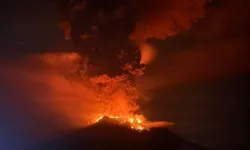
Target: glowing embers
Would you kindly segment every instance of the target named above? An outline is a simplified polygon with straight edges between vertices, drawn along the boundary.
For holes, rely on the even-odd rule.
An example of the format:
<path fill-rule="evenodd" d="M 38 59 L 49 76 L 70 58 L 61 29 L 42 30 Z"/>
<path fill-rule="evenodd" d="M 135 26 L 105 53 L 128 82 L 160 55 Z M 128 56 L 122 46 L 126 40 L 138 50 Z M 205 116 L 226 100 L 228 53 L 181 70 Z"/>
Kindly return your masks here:
<path fill-rule="evenodd" d="M 115 124 L 126 125 L 130 127 L 132 129 L 140 131 L 145 130 L 149 130 L 149 128 L 148 128 L 143 125 L 143 123 L 145 120 L 146 119 L 142 116 L 136 115 L 138 116 L 130 117 L 111 116 L 113 115 L 109 116 L 102 116 L 98 118 L 92 122 L 90 123 L 93 124 L 104 120 L 108 121 L 107 120 L 111 123 Z"/>
<path fill-rule="evenodd" d="M 138 98 L 138 92 L 134 84 L 130 81 L 126 75 L 117 76 L 112 78 L 106 75 L 101 75 L 103 76 L 99 76 L 92 78 L 91 77 L 91 82 L 95 85 L 98 91 L 97 100 L 102 104 L 102 108 L 100 108 L 100 115 L 91 121 L 91 124 L 98 122 L 104 118 L 104 116 L 105 116 L 115 121 L 114 123 L 125 124 L 136 130 L 141 130 L 148 129 L 142 125 L 145 120 L 145 118 L 141 115 L 136 115 L 135 111 L 138 111 L 139 107 L 136 102 L 137 102 Z"/>

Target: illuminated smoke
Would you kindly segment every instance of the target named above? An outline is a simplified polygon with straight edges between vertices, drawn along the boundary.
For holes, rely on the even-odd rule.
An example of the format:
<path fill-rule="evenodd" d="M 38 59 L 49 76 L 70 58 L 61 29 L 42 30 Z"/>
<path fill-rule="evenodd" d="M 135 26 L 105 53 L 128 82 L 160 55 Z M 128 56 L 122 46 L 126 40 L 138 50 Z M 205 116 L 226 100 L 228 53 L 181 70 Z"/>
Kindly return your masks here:
<path fill-rule="evenodd" d="M 157 54 L 155 47 L 154 49 L 153 45 L 151 45 L 145 42 L 141 43 L 140 42 L 139 49 L 140 47 L 141 57 L 140 64 L 149 65 L 156 57 L 156 52 Z"/>
<path fill-rule="evenodd" d="M 80 128 L 85 126 L 94 120 L 95 121 L 101 116 L 118 117 L 120 121 L 139 120 L 136 124 L 131 123 L 133 128 L 142 130 L 143 128 L 142 123 L 147 120 L 142 115 L 138 115 L 139 107 L 137 103 L 139 98 L 138 92 L 134 83 L 125 75 L 118 75 L 115 77 L 109 77 L 108 75 L 104 75 L 93 77 L 90 79 L 82 77 L 80 72 L 76 72 L 79 70 L 79 62 L 81 58 L 77 53 L 45 53 L 25 58 L 19 67 L 13 67 L 7 66 L 0 68 L 5 72 L 0 76 L 10 83 L 10 85 L 24 94 L 35 103 L 37 104 L 37 111 L 46 114 L 55 118 L 58 120 L 64 120 L 64 124 L 66 124 L 72 128 Z M 151 124 L 147 124 L 147 128 L 149 128 Z"/>
<path fill-rule="evenodd" d="M 210 1 L 206 0 L 153 0 L 149 1 L 137 0 L 135 4 L 138 10 L 138 14 L 135 31 L 131 34 L 131 38 L 139 43 L 144 41 L 150 38 L 164 39 L 170 36 L 173 36 L 182 31 L 187 30 L 191 28 L 194 22 L 196 22 L 204 16 L 206 12 L 206 4 Z"/>
<path fill-rule="evenodd" d="M 21 93 L 25 93 L 29 99 L 39 105 L 39 109 L 36 110 L 45 113 L 49 113 L 60 120 L 67 120 L 66 124 L 73 127 L 81 127 L 87 124 L 88 120 L 98 111 L 99 105 L 96 101 L 96 91 L 92 88 L 90 83 L 86 81 L 82 81 L 81 77 L 73 71 L 77 69 L 79 55 L 75 53 L 50 53 L 42 55 L 36 55 L 29 57 L 24 58 L 23 62 L 21 63 L 19 67 L 5 67 L 4 72 L 5 73 L 0 76 L 9 82 L 10 86 L 14 87 L 20 91 Z"/>
<path fill-rule="evenodd" d="M 207 10 L 207 4 L 212 0 L 151 0 L 145 1 L 143 0 L 137 0 L 130 4 L 134 6 L 137 10 L 136 19 L 136 26 L 134 31 L 131 35 L 131 39 L 136 41 L 139 43 L 144 41 L 150 38 L 164 39 L 170 36 L 173 36 L 182 31 L 187 30 L 191 28 L 194 22 L 196 22 L 204 16 Z M 70 38 L 69 34 L 71 31 L 71 27 L 70 23 L 74 18 L 75 14 L 80 11 L 83 11 L 87 6 L 86 0 L 81 2 L 75 3 L 69 9 L 64 18 L 66 18 L 60 23 L 60 27 L 65 33 L 65 38 Z"/>
<path fill-rule="evenodd" d="M 138 10 L 138 15 L 134 32 L 130 34 L 130 39 L 136 41 L 139 45 L 142 57 L 141 63 L 147 65 L 151 63 L 155 59 L 156 55 L 156 51 L 148 44 L 146 44 L 146 41 L 151 38 L 164 40 L 168 37 L 173 36 L 183 31 L 188 30 L 192 27 L 192 25 L 204 16 L 206 12 L 206 4 L 210 1 L 206 0 L 153 0 L 149 1 L 137 0 L 135 3 L 136 7 Z"/>
<path fill-rule="evenodd" d="M 155 49 L 149 44 L 145 42 L 151 38 L 161 39 L 165 39 L 168 37 L 173 36 L 183 31 L 189 30 L 195 22 L 196 22 L 204 16 L 207 10 L 207 4 L 211 0 L 151 0 L 147 1 L 141 0 L 137 0 L 129 5 L 134 6 L 137 11 L 136 18 L 136 25 L 134 31 L 130 36 L 130 39 L 136 42 L 139 46 L 142 56 L 141 60 L 141 64 L 149 65 L 156 57 L 156 53 Z M 80 11 L 84 11 L 85 8 L 88 7 L 86 1 L 81 1 L 83 2 L 76 3 L 70 8 L 67 15 L 66 15 L 68 19 L 64 20 L 60 23 L 60 28 L 64 31 L 65 39 L 70 39 L 71 27 L 71 22 L 74 18 L 75 14 Z M 115 16 L 115 10 L 113 14 Z"/>

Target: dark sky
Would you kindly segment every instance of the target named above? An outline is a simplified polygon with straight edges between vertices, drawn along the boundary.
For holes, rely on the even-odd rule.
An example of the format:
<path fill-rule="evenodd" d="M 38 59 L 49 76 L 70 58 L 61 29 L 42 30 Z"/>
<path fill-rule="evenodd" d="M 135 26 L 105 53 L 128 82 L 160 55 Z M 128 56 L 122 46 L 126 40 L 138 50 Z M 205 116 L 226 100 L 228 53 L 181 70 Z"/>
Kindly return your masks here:
<path fill-rule="evenodd" d="M 16 0 L 12 0 L 4 3 L 6 3 L 1 11 L 5 12 L 1 14 L 4 22 L 1 26 L 1 42 L 2 48 L 1 53 L 9 53 L 13 54 L 18 53 L 30 53 L 35 52 L 48 51 L 54 45 L 63 41 L 65 43 L 63 36 L 61 32 L 58 27 L 58 23 L 60 18 L 59 10 L 57 9 L 55 4 L 49 1 L 43 0 L 34 0 L 36 1 L 28 0 L 20 1 Z M 55 49 L 52 50 L 56 51 Z"/>
<path fill-rule="evenodd" d="M 179 34 L 163 41 L 158 40 L 153 42 L 159 50 L 157 59 L 148 69 L 146 76 L 157 81 L 152 84 L 145 85 L 153 90 L 153 100 L 143 104 L 142 110 L 149 119 L 154 120 L 165 120 L 172 121 L 176 123 L 172 130 L 184 137 L 201 145 L 218 149 L 249 149 L 248 132 L 248 126 L 249 116 L 246 114 L 249 109 L 249 102 L 250 96 L 248 88 L 249 68 L 249 43 L 248 45 L 250 30 L 249 17 L 249 4 L 248 0 L 215 0 L 205 18 L 201 19 L 192 29 Z M 20 54 L 35 53 L 43 51 L 64 51 L 73 49 L 71 43 L 63 40 L 63 35 L 59 30 L 57 26 L 59 15 L 53 3 L 49 3 L 41 0 L 30 0 L 16 1 L 12 0 L 4 3 L 1 15 L 2 20 L 0 41 L 1 49 L 1 58 L 20 56 Z M 1 91 L 0 114 L 2 114 L 0 122 L 1 127 L 0 134 L 0 146 L 11 147 L 10 141 L 16 142 L 16 147 L 30 143 L 21 135 L 27 135 L 22 131 L 17 131 L 23 128 L 15 128 L 15 124 L 21 124 L 17 126 L 25 126 L 24 120 L 15 117 L 18 111 L 9 105 L 18 101 L 17 97 L 7 89 L 9 83 L 1 80 Z M 37 115 L 29 115 L 28 120 L 33 119 L 37 120 L 41 116 Z M 48 117 L 47 122 L 53 129 L 54 123 Z M 11 111 L 12 117 L 4 115 Z M 26 106 L 33 104 L 22 104 Z M 24 114 L 30 112 L 21 112 Z M 12 101 L 9 99 L 16 99 Z"/>

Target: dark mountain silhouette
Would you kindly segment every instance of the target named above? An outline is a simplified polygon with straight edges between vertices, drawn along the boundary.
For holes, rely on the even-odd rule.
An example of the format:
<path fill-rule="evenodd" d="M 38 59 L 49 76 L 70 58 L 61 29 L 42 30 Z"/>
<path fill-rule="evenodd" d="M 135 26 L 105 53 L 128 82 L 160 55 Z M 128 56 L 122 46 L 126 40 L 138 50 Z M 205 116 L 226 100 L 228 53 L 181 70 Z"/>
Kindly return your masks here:
<path fill-rule="evenodd" d="M 185 140 L 179 136 L 171 132 L 166 128 L 153 128 L 149 130 L 139 131 L 133 130 L 126 125 L 122 125 L 118 124 L 112 119 L 106 117 L 101 120 L 97 123 L 89 126 L 77 131 L 71 133 L 55 140 L 50 142 L 35 146 L 27 150 L 156 150 L 160 149 L 173 150 L 209 150 L 206 148 L 204 148 L 193 143 L 189 142 Z"/>

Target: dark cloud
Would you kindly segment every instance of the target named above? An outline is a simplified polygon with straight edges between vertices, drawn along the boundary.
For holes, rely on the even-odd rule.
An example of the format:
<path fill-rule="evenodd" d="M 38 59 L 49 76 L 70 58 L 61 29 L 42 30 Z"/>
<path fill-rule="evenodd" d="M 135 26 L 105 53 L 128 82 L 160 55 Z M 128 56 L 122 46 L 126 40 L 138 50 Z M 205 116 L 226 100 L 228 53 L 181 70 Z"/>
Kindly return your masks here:
<path fill-rule="evenodd" d="M 138 42 L 146 40 L 149 38 L 165 39 L 167 37 L 175 35 L 180 32 L 190 29 L 194 23 L 205 16 L 207 9 L 207 5 L 210 0 L 191 0 L 187 1 L 183 0 L 155 0 L 145 1 L 141 0 L 131 1 L 122 1 L 124 0 L 114 2 L 104 1 L 93 1 L 89 0 L 86 4 L 85 1 L 72 3 L 70 7 L 64 7 L 65 11 L 64 12 L 64 19 L 60 24 L 60 28 L 64 30 L 66 38 L 71 31 L 71 27 L 70 23 L 74 22 L 76 15 L 82 11 L 86 11 L 87 14 L 88 8 L 94 6 L 94 9 L 98 9 L 99 12 L 103 12 L 103 10 L 113 10 L 113 16 L 116 16 L 116 10 L 122 11 L 123 7 L 119 7 L 122 5 L 130 9 L 134 7 L 137 13 L 130 17 L 134 17 L 137 19 L 131 18 L 131 19 L 136 25 L 133 33 L 131 33 L 131 39 L 135 40 Z M 103 16 L 101 20 L 109 20 L 110 16 Z M 87 22 L 84 23 L 87 24 Z"/>

